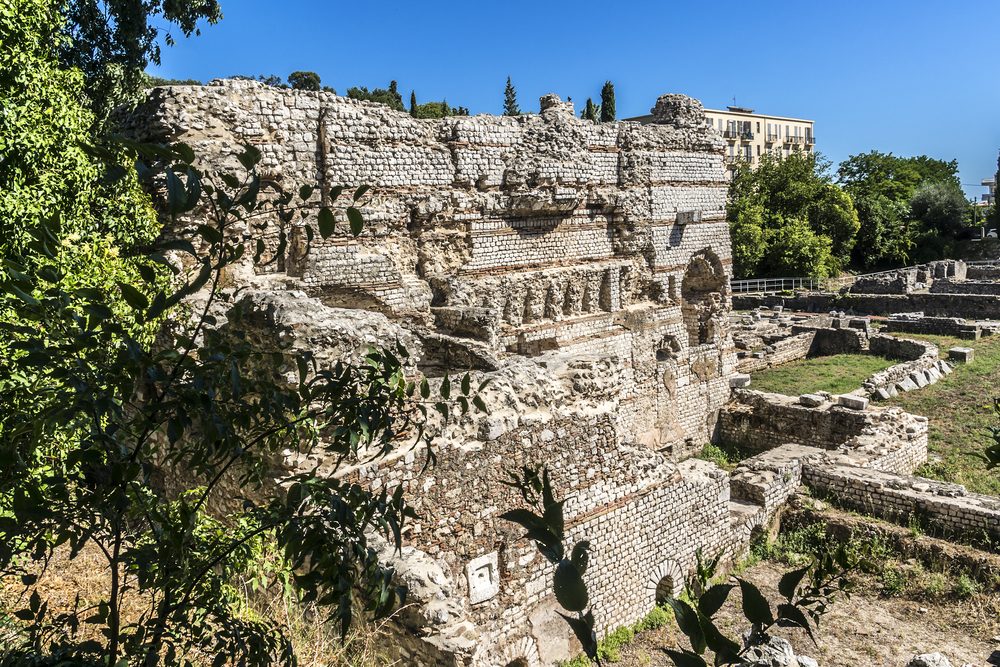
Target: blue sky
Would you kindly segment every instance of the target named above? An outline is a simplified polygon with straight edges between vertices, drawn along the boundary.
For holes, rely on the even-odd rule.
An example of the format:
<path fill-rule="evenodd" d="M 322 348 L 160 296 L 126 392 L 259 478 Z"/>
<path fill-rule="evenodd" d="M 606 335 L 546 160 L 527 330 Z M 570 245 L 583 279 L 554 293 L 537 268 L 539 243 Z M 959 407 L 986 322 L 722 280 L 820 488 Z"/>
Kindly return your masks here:
<path fill-rule="evenodd" d="M 238 74 L 286 74 L 299 69 L 315 71 L 342 94 L 350 86 L 384 87 L 395 78 L 406 99 L 413 88 L 421 101 L 447 99 L 450 104 L 468 106 L 472 113 L 499 113 L 506 76 L 513 77 L 522 110 L 537 110 L 537 99 L 548 91 L 572 97 L 579 111 L 588 96 L 596 98 L 605 79 L 615 82 L 619 118 L 646 113 L 660 93 L 680 92 L 699 98 L 708 107 L 720 108 L 734 101 L 765 113 L 815 119 L 818 149 L 835 162 L 870 149 L 959 160 L 962 181 L 971 197 L 985 191 L 976 184 L 995 172 L 1000 139 L 1000 3 L 995 0 L 889 0 L 806 2 L 751 1 L 565 2 L 510 0 L 504 2 L 398 1 L 360 2 L 221 0 L 224 20 L 164 51 L 160 76 L 203 79 Z"/>

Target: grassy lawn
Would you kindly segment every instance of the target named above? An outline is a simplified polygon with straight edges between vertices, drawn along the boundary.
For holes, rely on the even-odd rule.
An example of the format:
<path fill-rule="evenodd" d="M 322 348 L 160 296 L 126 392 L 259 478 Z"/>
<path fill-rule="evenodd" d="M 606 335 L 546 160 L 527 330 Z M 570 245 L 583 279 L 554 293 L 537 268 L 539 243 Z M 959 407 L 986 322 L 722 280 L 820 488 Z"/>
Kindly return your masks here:
<path fill-rule="evenodd" d="M 975 348 L 975 361 L 970 365 L 954 364 L 955 372 L 933 385 L 895 397 L 889 402 L 913 413 L 929 417 L 929 451 L 942 459 L 924 466 L 917 472 L 923 476 L 964 484 L 970 491 L 1000 496 L 1000 472 L 989 473 L 982 461 L 972 456 L 993 442 L 987 427 L 1000 424 L 992 409 L 992 398 L 1000 395 L 1000 336 L 987 337 L 975 342 L 940 336 L 907 335 L 905 336 L 931 341 L 940 347 L 942 356 L 946 356 L 947 349 L 956 345 Z"/>
<path fill-rule="evenodd" d="M 835 394 L 847 393 L 860 388 L 863 381 L 876 372 L 886 369 L 897 362 L 879 356 L 858 354 L 844 354 L 824 357 L 810 358 L 791 362 L 753 374 L 751 388 L 759 390 L 795 396 L 818 391 L 825 391 Z"/>

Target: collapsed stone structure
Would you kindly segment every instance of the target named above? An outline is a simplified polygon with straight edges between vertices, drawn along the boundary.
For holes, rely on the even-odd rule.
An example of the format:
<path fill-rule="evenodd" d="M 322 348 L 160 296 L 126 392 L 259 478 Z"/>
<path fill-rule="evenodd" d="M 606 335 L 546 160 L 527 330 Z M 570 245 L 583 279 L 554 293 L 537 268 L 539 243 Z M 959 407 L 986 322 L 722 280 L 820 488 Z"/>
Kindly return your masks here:
<path fill-rule="evenodd" d="M 690 458 L 724 424 L 736 424 L 754 408 L 741 398 L 726 407 L 739 376 L 730 323 L 730 248 L 725 213 L 726 182 L 721 138 L 706 126 L 699 102 L 669 94 L 656 101 L 653 124 L 583 122 L 554 95 L 541 98 L 541 113 L 512 118 L 485 116 L 419 120 L 379 105 L 320 92 L 287 91 L 252 82 L 222 81 L 204 86 L 156 88 L 132 118 L 132 132 L 144 140 L 188 142 L 205 166 L 231 168 L 243 143 L 260 149 L 265 181 L 289 191 L 315 185 L 324 198 L 336 185 L 372 186 L 361 207 L 368 226 L 356 239 L 344 229 L 328 239 L 308 241 L 303 222 L 237 230 L 261 237 L 274 260 L 265 274 L 246 264 L 229 277 L 243 289 L 231 305 L 262 346 L 279 338 L 313 350 L 322 363 L 350 356 L 367 345 L 401 341 L 414 353 L 415 371 L 433 379 L 468 370 L 493 382 L 483 395 L 490 411 L 464 416 L 434 440 L 438 464 L 426 470 L 424 449 L 399 451 L 382 460 L 330 470 L 376 488 L 403 483 L 420 516 L 405 531 L 402 558 L 386 550 L 412 603 L 399 612 L 392 649 L 408 664 L 535 665 L 570 657 L 577 647 L 550 591 L 552 569 L 513 525 L 497 518 L 521 500 L 502 482 L 523 463 L 546 463 L 566 503 L 568 539 L 593 544 L 587 581 L 600 634 L 638 619 L 665 595 L 679 590 L 699 551 L 738 555 L 777 508 L 783 492 L 757 488 L 788 479 L 765 473 L 773 461 L 733 479 L 712 463 Z M 838 451 L 860 450 L 852 464 L 908 473 L 926 447 L 926 424 L 898 411 L 823 405 L 812 409 L 843 426 L 844 437 L 829 446 Z M 321 456 L 288 464 L 326 465 Z M 750 415 L 744 436 L 761 420 Z"/>

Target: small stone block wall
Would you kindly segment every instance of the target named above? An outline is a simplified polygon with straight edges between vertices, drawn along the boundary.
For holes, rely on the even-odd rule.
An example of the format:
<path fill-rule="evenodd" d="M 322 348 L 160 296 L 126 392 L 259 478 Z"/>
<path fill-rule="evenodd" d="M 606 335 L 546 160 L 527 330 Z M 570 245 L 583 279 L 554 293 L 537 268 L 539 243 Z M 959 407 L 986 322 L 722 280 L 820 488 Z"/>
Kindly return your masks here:
<path fill-rule="evenodd" d="M 832 496 L 837 503 L 863 512 L 905 524 L 913 516 L 948 533 L 980 538 L 987 535 L 994 539 L 1000 538 L 1000 498 L 968 493 L 963 486 L 926 479 L 841 465 L 814 465 L 807 463 L 803 470 L 803 481 L 813 490 Z"/>

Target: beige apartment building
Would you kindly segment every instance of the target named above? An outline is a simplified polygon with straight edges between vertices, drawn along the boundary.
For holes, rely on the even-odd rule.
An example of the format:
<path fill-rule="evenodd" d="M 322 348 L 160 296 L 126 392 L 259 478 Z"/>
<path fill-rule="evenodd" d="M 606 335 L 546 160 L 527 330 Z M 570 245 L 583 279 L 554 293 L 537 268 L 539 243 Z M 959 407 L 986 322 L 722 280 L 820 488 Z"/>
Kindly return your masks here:
<path fill-rule="evenodd" d="M 733 169 L 738 162 L 744 161 L 755 167 L 759 163 L 762 156 L 768 153 L 785 158 L 795 151 L 813 152 L 815 148 L 814 121 L 802 119 L 755 113 L 753 109 L 729 105 L 726 110 L 705 109 L 708 125 L 718 131 L 726 141 L 726 162 Z M 651 115 L 627 119 L 644 123 L 653 120 Z"/>

